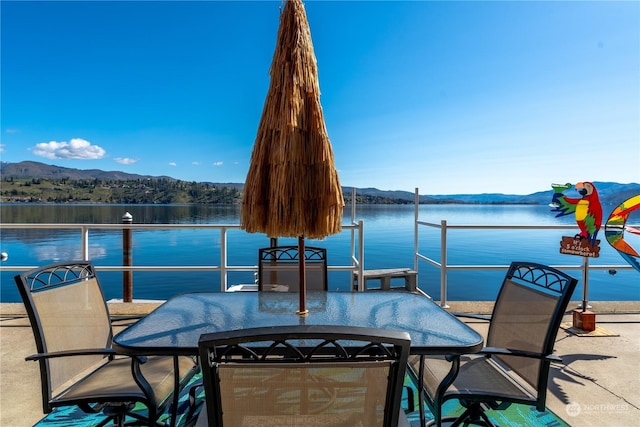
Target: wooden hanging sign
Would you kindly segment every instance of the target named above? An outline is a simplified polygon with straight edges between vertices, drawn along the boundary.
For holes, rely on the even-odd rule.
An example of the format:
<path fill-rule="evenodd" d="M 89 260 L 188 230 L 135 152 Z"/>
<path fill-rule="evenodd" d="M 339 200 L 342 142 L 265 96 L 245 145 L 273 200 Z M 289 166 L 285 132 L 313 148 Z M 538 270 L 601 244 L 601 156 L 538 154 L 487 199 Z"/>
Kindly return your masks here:
<path fill-rule="evenodd" d="M 587 239 L 574 236 L 563 236 L 560 245 L 560 253 L 564 254 L 595 258 L 599 257 L 600 248 L 599 247 L 600 240 L 596 240 L 592 246 Z"/>

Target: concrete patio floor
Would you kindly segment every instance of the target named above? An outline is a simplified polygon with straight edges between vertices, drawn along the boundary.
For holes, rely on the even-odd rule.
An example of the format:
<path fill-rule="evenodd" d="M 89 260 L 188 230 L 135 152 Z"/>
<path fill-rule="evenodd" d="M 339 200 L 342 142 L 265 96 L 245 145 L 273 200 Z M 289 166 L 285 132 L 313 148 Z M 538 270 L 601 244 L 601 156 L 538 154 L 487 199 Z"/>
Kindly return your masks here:
<path fill-rule="evenodd" d="M 564 363 L 552 366 L 547 402 L 547 407 L 572 426 L 625 426 L 640 425 L 640 302 L 591 302 L 601 336 L 579 336 L 564 328 L 559 331 L 555 349 L 557 354 L 562 357 Z M 40 383 L 38 363 L 24 361 L 24 357 L 35 352 L 35 345 L 31 329 L 22 304 L 0 304 L 0 426 L 15 427 L 32 426 L 44 416 L 41 405 Z M 109 304 L 112 316 L 138 314 L 143 315 L 156 307 L 158 303 L 142 303 L 138 304 Z M 480 302 L 450 302 L 452 312 L 489 313 L 492 304 Z M 487 321 L 463 318 L 466 323 L 484 335 L 487 329 Z M 572 321 L 571 312 L 575 307 L 574 303 L 564 319 L 569 325 Z"/>

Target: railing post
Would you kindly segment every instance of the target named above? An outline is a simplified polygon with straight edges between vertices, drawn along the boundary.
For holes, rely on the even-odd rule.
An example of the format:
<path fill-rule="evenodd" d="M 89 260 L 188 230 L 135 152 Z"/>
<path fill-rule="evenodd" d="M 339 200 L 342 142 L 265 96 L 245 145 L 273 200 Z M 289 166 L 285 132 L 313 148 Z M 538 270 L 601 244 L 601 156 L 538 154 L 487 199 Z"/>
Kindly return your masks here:
<path fill-rule="evenodd" d="M 441 301 L 440 304 L 442 308 L 450 308 L 447 304 L 447 249 L 446 245 L 447 235 L 447 220 L 441 220 L 441 275 L 440 279 L 441 285 L 441 298 L 440 296 Z"/>
<path fill-rule="evenodd" d="M 132 266 L 132 229 L 126 226 L 123 230 L 123 267 Z M 123 302 L 132 302 L 132 294 L 133 282 L 132 277 L 134 273 L 130 270 L 123 270 Z M 127 211 L 122 217 L 122 224 L 128 225 L 133 223 L 133 216 Z"/>
<path fill-rule="evenodd" d="M 363 273 L 364 271 L 364 239 L 363 220 L 358 220 L 358 257 L 359 261 L 358 268 L 358 291 L 364 291 L 366 285 Z"/>
<path fill-rule="evenodd" d="M 356 255 L 356 243 L 355 239 L 356 235 L 356 229 L 352 228 L 350 231 L 350 255 L 351 259 L 350 262 L 352 269 L 350 277 L 350 290 L 353 291 L 354 279 L 356 286 L 356 290 L 361 291 L 360 286 L 362 274 L 361 260 L 358 253 Z M 352 186 L 351 193 L 351 210 L 350 225 L 356 225 L 356 202 L 355 204 L 356 196 L 356 188 Z M 359 237 L 361 233 L 361 228 L 358 232 Z M 355 271 L 355 267 L 359 268 L 357 272 Z M 357 261 L 358 265 L 355 265 Z"/>
<path fill-rule="evenodd" d="M 81 229 L 81 233 L 82 249 L 81 247 L 82 255 L 82 260 L 87 261 L 89 260 L 89 241 L 88 234 L 89 236 L 89 231 L 88 227 L 84 226 L 83 225 Z"/>
<path fill-rule="evenodd" d="M 418 264 L 419 242 L 419 236 L 418 238 L 419 230 L 418 226 L 419 214 L 419 190 L 416 186 L 414 197 L 414 271 L 418 272 Z M 416 287 L 419 288 L 419 277 L 416 280 Z"/>
<path fill-rule="evenodd" d="M 221 292 L 225 292 L 227 289 L 227 284 L 228 280 L 227 273 L 227 231 L 226 227 L 221 227 L 221 247 L 220 254 L 221 252 L 220 268 L 221 288 Z"/>

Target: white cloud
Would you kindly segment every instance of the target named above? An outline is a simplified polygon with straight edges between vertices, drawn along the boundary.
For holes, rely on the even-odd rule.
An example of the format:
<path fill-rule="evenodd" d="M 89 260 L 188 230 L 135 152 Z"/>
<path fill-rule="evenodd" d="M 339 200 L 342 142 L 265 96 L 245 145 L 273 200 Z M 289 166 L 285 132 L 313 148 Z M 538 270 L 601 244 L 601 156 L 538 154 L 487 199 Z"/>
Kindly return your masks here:
<path fill-rule="evenodd" d="M 3 153 L 5 150 L 5 144 L 0 144 L 0 153 Z"/>
<path fill-rule="evenodd" d="M 215 162 L 214 161 L 213 166 L 222 166 L 223 164 L 223 162 L 221 161 L 217 161 L 219 162 Z"/>
<path fill-rule="evenodd" d="M 202 163 L 197 161 L 194 161 L 193 160 L 192 165 L 197 166 L 201 165 Z"/>
<path fill-rule="evenodd" d="M 126 165 L 131 165 L 137 163 L 138 161 L 137 159 L 127 158 L 122 158 L 118 157 L 113 159 L 119 164 Z"/>
<path fill-rule="evenodd" d="M 175 162 L 169 162 L 169 166 L 173 166 L 173 167 L 177 166 L 177 163 Z"/>
<path fill-rule="evenodd" d="M 80 138 L 74 138 L 67 142 L 63 142 L 51 141 L 47 143 L 38 143 L 32 150 L 35 155 L 51 159 L 99 159 L 105 157 L 106 151 L 99 146 L 90 144 L 90 142 Z"/>
<path fill-rule="evenodd" d="M 20 130 L 18 129 L 12 128 L 8 128 L 4 131 L 9 134 L 20 133 Z"/>

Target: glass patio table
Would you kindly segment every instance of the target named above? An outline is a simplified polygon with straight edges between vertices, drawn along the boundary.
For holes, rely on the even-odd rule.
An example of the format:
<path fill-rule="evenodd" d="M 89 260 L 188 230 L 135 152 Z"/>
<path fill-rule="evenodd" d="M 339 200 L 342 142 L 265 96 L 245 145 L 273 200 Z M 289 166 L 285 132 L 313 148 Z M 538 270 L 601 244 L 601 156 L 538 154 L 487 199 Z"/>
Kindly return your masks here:
<path fill-rule="evenodd" d="M 482 336 L 428 298 L 420 294 L 406 292 L 369 291 L 365 292 L 307 292 L 306 308 L 310 311 L 305 317 L 296 314 L 299 304 L 299 293 L 279 292 L 241 292 L 187 293 L 173 297 L 149 314 L 114 337 L 113 346 L 116 351 L 134 355 L 197 355 L 200 334 L 256 327 L 304 324 L 311 325 L 348 325 L 362 327 L 394 329 L 409 332 L 411 340 L 410 352 L 421 357 L 428 355 L 451 355 L 451 369 L 442 381 L 442 386 L 449 386 L 456 377 L 459 366 L 459 355 L 477 352 L 482 348 L 483 342 Z M 419 402 L 423 402 L 422 361 L 417 380 Z M 419 405 L 421 425 L 425 422 L 424 405 Z"/>
<path fill-rule="evenodd" d="M 483 344 L 483 337 L 425 296 L 410 292 L 369 291 L 365 292 L 308 292 L 306 305 L 309 312 L 305 317 L 295 313 L 299 306 L 299 297 L 297 293 L 279 292 L 235 292 L 187 293 L 173 297 L 146 316 L 114 337 L 113 346 L 119 352 L 138 355 L 197 355 L 200 334 L 256 327 L 302 324 L 313 325 L 344 325 L 402 330 L 409 332 L 411 339 L 411 353 L 424 355 L 433 354 L 455 355 L 478 352 Z"/>

